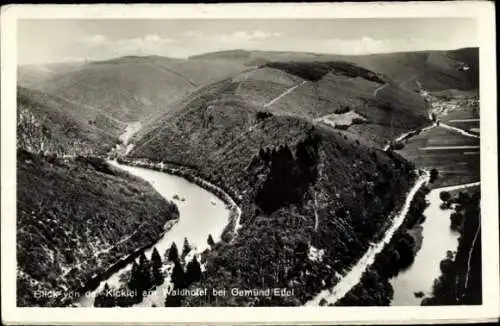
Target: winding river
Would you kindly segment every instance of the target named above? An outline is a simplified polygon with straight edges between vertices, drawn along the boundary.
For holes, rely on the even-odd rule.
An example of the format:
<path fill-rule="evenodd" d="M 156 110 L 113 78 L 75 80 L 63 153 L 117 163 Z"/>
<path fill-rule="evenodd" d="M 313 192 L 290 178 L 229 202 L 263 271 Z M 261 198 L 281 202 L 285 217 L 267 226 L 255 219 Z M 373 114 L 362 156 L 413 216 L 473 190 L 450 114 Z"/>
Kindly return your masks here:
<path fill-rule="evenodd" d="M 119 164 L 115 161 L 109 161 L 109 163 L 134 175 L 150 183 L 156 191 L 166 199 L 172 201 L 178 206 L 180 218 L 164 235 L 155 245 L 162 256 L 174 241 L 181 251 L 185 236 L 191 245 L 195 247 L 194 251 L 199 253 L 208 248 L 207 239 L 210 233 L 216 243 L 219 239 L 223 230 L 229 222 L 230 211 L 224 202 L 213 194 L 199 186 L 181 177 L 150 169 Z M 112 288 L 117 288 L 121 285 L 120 276 L 131 268 L 133 264 L 129 264 L 106 280 L 102 281 L 97 289 L 90 295 L 83 296 L 80 300 L 78 306 L 92 307 L 95 295 L 101 291 L 106 283 Z M 145 302 L 150 305 L 164 299 L 160 297 L 153 300 L 145 297 Z M 147 257 L 150 258 L 152 248 L 145 252 Z M 169 286 L 166 281 L 164 287 Z M 163 291 L 159 288 L 158 294 Z"/>
<path fill-rule="evenodd" d="M 423 292 L 425 296 L 431 295 L 434 280 L 440 276 L 440 263 L 446 256 L 448 250 L 456 250 L 458 243 L 459 233 L 450 229 L 450 219 L 451 209 L 440 209 L 441 201 L 439 195 L 441 191 L 453 191 L 479 185 L 479 182 L 460 185 L 438 188 L 431 191 L 427 196 L 430 205 L 425 210 L 423 214 L 427 219 L 421 224 L 423 236 L 422 246 L 416 255 L 413 264 L 406 270 L 402 271 L 390 281 L 394 291 L 393 299 L 390 305 L 420 305 L 423 298 L 416 298 L 415 292 Z"/>

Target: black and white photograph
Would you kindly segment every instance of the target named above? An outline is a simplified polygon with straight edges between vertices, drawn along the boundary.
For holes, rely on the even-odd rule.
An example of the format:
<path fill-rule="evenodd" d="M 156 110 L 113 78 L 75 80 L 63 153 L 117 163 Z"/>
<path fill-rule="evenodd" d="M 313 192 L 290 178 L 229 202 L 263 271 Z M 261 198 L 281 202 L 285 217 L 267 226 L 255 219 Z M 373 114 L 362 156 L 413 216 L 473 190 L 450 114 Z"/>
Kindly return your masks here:
<path fill-rule="evenodd" d="M 2 154 L 2 233 L 9 231 L 13 242 L 2 242 L 2 253 L 8 250 L 14 263 L 8 267 L 14 279 L 4 280 L 2 259 L 2 284 L 9 282 L 15 294 L 10 305 L 20 308 L 65 308 L 64 312 L 112 313 L 121 314 L 140 308 L 167 315 L 176 308 L 203 307 L 321 307 L 334 321 L 337 309 L 368 306 L 485 308 L 498 303 L 498 236 L 495 79 L 482 84 L 484 68 L 480 21 L 477 15 L 394 17 L 357 15 L 336 17 L 223 17 L 195 14 L 190 17 L 133 16 L 124 8 L 123 15 L 70 15 L 16 17 L 16 29 L 9 32 L 15 51 L 1 63 L 12 71 L 8 92 L 2 75 L 2 149 L 8 142 L 13 150 Z M 4 134 L 4 116 L 8 114 L 11 134 Z M 4 175 L 10 175 L 13 187 L 4 189 Z M 486 70 L 495 70 L 493 51 Z M 13 199 L 4 205 L 5 190 Z M 13 169 L 4 170 L 4 158 Z"/>

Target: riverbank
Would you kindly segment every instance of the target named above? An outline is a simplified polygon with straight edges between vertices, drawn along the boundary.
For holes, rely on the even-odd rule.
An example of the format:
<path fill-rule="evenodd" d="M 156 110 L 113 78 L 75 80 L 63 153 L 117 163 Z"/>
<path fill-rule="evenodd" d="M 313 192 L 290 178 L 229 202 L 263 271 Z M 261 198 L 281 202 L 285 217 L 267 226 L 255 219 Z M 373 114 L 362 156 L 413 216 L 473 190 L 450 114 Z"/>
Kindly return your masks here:
<path fill-rule="evenodd" d="M 241 210 L 234 199 L 226 191 L 201 177 L 191 168 L 176 165 L 166 164 L 162 162 L 155 162 L 151 160 L 143 159 L 135 159 L 133 160 L 121 157 L 116 159 L 118 163 L 132 166 L 143 167 L 181 177 L 189 181 L 214 194 L 225 203 L 230 212 L 229 221 L 228 225 L 225 228 L 221 237 L 224 241 L 229 242 L 236 234 L 239 228 L 240 228 Z"/>
<path fill-rule="evenodd" d="M 102 287 L 105 281 L 114 274 L 125 268 L 128 265 L 133 262 L 144 252 L 154 247 L 158 240 L 162 238 L 180 219 L 171 220 L 166 223 L 164 227 L 164 231 L 159 235 L 158 239 L 153 240 L 146 245 L 138 249 L 131 254 L 127 256 L 122 258 L 107 269 L 103 272 L 98 275 L 93 276 L 91 280 L 78 290 L 78 296 L 69 300 L 64 304 L 67 306 L 72 305 L 78 307 L 79 305 L 74 303 L 74 302 L 82 299 L 91 300 L 90 293 L 94 292 Z"/>
<path fill-rule="evenodd" d="M 138 254 L 151 255 L 154 250 L 165 255 L 174 243 L 185 251 L 186 244 L 198 255 L 211 248 L 211 242 L 216 243 L 221 240 L 227 241 L 228 234 L 222 234 L 224 230 L 228 230 L 228 222 L 232 213 L 228 204 L 219 196 L 215 196 L 213 191 L 208 191 L 209 186 L 207 182 L 203 188 L 196 183 L 190 181 L 183 175 L 166 173 L 164 167 L 160 165 L 153 169 L 150 164 L 146 165 L 142 162 L 131 164 L 120 164 L 114 160 L 109 163 L 148 183 L 167 201 L 174 199 L 178 205 L 180 216 L 178 223 L 172 224 L 159 240 L 155 241 L 149 248 L 142 248 Z M 130 276 L 129 270 L 133 269 L 133 263 L 137 255 L 127 260 L 128 264 L 122 264 L 121 268 L 100 283 L 99 287 L 88 298 L 84 298 L 79 302 L 80 306 L 93 306 L 95 297 L 107 286 L 112 289 L 118 289 L 122 287 Z M 148 300 L 153 301 L 156 306 L 164 304 L 154 293 L 155 298 L 148 298 Z M 238 221 L 234 218 L 234 225 L 238 225 Z M 168 286 L 168 281 L 160 287 Z M 130 301 L 128 304 L 138 304 Z M 165 278 L 170 277 L 166 274 Z M 200 183 L 204 180 L 198 180 Z"/>
<path fill-rule="evenodd" d="M 392 290 L 388 282 L 390 275 L 394 275 L 393 266 L 405 266 L 409 260 L 407 252 L 391 260 L 389 253 L 397 250 L 392 247 L 395 243 L 404 250 L 409 247 L 413 250 L 412 246 L 403 246 L 407 243 L 400 243 L 401 237 L 404 231 L 399 230 L 410 220 L 420 220 L 418 213 L 423 211 L 422 202 L 426 191 L 422 191 L 421 187 L 428 183 L 430 176 L 429 172 L 424 172 L 415 182 L 407 197 L 403 207 L 388 219 L 392 222 L 378 242 L 372 243 L 367 251 L 358 262 L 332 289 L 323 291 L 305 305 L 385 305 L 389 304 Z M 407 236 L 405 241 L 409 241 L 412 236 Z"/>
<path fill-rule="evenodd" d="M 432 290 L 432 295 L 422 300 L 421 305 L 478 305 L 482 304 L 482 274 L 481 243 L 480 194 L 480 189 L 476 189 L 458 193 L 449 200 L 453 206 L 453 210 L 447 210 L 449 217 L 447 220 L 448 227 L 457 231 L 459 235 L 458 240 L 458 245 L 454 249 L 447 252 L 446 257 L 439 264 L 440 275 L 434 280 Z M 469 187 L 474 188 L 474 184 Z"/>
<path fill-rule="evenodd" d="M 458 245 L 459 234 L 456 230 L 450 227 L 450 213 L 454 213 L 448 205 L 442 205 L 441 192 L 455 191 L 475 184 L 466 184 L 442 188 L 438 188 L 431 190 L 426 199 L 429 203 L 423 214 L 427 217 L 421 224 L 416 225 L 407 232 L 423 239 L 422 247 L 416 252 L 416 256 L 412 264 L 390 280 L 394 290 L 394 295 L 391 305 L 401 305 L 410 306 L 420 305 L 422 298 L 431 296 L 434 281 L 441 273 L 440 265 L 442 259 L 446 256 L 448 252 L 455 251 Z"/>

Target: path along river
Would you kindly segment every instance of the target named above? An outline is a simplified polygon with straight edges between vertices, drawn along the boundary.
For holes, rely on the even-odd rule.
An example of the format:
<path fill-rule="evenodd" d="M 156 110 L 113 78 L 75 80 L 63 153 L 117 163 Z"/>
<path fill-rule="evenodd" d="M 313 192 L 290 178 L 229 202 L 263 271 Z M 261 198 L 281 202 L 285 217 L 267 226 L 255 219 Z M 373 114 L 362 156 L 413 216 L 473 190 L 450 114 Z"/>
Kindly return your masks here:
<path fill-rule="evenodd" d="M 196 247 L 196 252 L 200 253 L 208 248 L 207 239 L 210 233 L 217 243 L 223 230 L 229 222 L 230 211 L 222 200 L 203 188 L 180 177 L 166 173 L 146 168 L 122 165 L 110 160 L 110 163 L 150 183 L 156 191 L 166 199 L 174 202 L 178 206 L 180 218 L 173 226 L 155 245 L 161 255 L 175 242 L 181 251 L 185 236 L 191 245 Z M 93 306 L 94 296 L 101 291 L 106 283 L 111 287 L 118 288 L 121 284 L 120 275 L 131 269 L 132 263 L 114 274 L 109 278 L 100 283 L 99 287 L 94 291 L 92 296 L 83 296 L 78 305 L 86 307 Z M 149 305 L 164 300 L 161 295 L 162 289 L 158 289 L 158 297 L 152 298 L 145 298 L 144 303 Z M 152 249 L 146 251 L 146 256 L 150 258 Z M 176 194 L 180 200 L 172 199 Z M 164 287 L 169 286 L 166 281 Z"/>

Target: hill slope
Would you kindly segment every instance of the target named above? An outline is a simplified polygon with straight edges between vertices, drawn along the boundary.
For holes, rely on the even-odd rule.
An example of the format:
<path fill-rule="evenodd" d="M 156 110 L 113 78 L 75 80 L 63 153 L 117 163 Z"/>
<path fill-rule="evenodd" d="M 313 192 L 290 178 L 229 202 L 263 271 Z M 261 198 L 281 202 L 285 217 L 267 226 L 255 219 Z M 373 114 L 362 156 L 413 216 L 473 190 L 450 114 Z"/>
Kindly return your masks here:
<path fill-rule="evenodd" d="M 157 117 L 143 128 L 135 137 L 136 149 L 159 139 L 175 146 L 185 147 L 188 141 L 197 149 L 195 142 L 202 139 L 209 139 L 216 143 L 225 143 L 229 146 L 245 135 L 245 131 L 258 127 L 263 117 L 268 115 L 300 117 L 313 123 L 325 123 L 324 118 L 328 117 L 326 124 L 335 125 L 334 120 L 336 114 L 341 118 L 343 114 L 351 112 L 361 116 L 362 120 L 356 120 L 352 125 L 338 126 L 381 145 L 387 140 L 399 135 L 401 131 L 419 127 L 427 123 L 427 103 L 416 93 L 392 83 L 386 77 L 350 64 L 335 62 L 318 63 L 299 62 L 295 63 L 276 63 L 249 70 L 229 79 L 223 80 L 197 90 L 185 98 L 172 104 L 163 115 Z M 212 143 L 208 143 L 205 148 L 217 155 L 218 148 L 212 148 Z M 363 133 L 364 128 L 371 128 L 381 132 Z M 362 126 L 355 125 L 362 122 Z"/>
<path fill-rule="evenodd" d="M 179 217 L 176 205 L 167 202 L 144 181 L 136 179 L 125 173 L 115 170 L 100 160 L 79 157 L 75 160 L 54 159 L 19 150 L 17 160 L 17 294 L 17 306 L 57 306 L 71 302 L 75 297 L 64 297 L 72 291 L 77 291 L 84 286 L 96 275 L 100 274 L 123 257 L 132 253 L 138 248 L 150 244 L 161 236 L 165 222 Z M 46 295 L 37 295 L 37 291 L 48 291 L 53 294 L 60 293 L 51 297 Z"/>
<path fill-rule="evenodd" d="M 368 246 L 369 240 L 378 237 L 388 223 L 387 216 L 401 204 L 414 178 L 413 166 L 398 156 L 372 147 L 370 142 L 348 128 L 337 128 L 316 119 L 345 110 L 361 114 L 374 123 L 380 123 L 394 115 L 393 123 L 402 129 L 426 123 L 426 103 L 415 93 L 391 84 L 385 77 L 349 64 L 330 62 L 322 64 L 289 63 L 258 68 L 208 86 L 197 91 L 142 130 L 132 140 L 136 147 L 128 154 L 129 159 L 145 159 L 190 167 L 193 173 L 220 186 L 238 200 L 242 211 L 241 222 L 244 226 L 234 241 L 222 245 L 207 257 L 207 276 L 202 286 L 257 288 L 290 287 L 296 290 L 294 298 L 226 298 L 216 304 L 232 305 L 239 303 L 245 305 L 295 305 L 303 302 L 322 287 L 321 280 L 336 283 L 333 271 L 340 273 L 351 265 Z M 326 251 L 323 261 L 305 263 L 303 256 L 313 247 Z M 404 105 L 391 106 L 383 100 L 397 97 L 405 99 Z M 187 304 L 215 304 L 188 299 Z M 373 95 L 382 85 L 389 85 L 385 91 Z M 303 258 L 294 261 L 293 255 Z M 309 273 L 306 281 L 302 273 Z"/>
<path fill-rule="evenodd" d="M 166 201 L 145 182 L 110 167 L 101 159 L 90 155 L 103 156 L 114 146 L 123 127 L 121 122 L 98 110 L 90 110 L 45 93 L 18 87 L 17 92 L 17 234 L 17 306 L 58 306 L 70 303 L 76 296 L 66 296 L 69 292 L 74 294 L 122 258 L 133 253 L 136 249 L 150 244 L 159 238 L 167 221 L 179 218 L 175 204 Z"/>
<path fill-rule="evenodd" d="M 246 68 L 241 65 L 217 61 L 172 59 L 157 56 L 147 57 L 124 57 L 105 61 L 93 62 L 70 69 L 56 69 L 59 67 L 26 67 L 19 69 L 19 75 L 20 85 L 39 90 L 55 95 L 75 104 L 102 111 L 123 122 L 135 122 L 162 110 L 170 103 L 181 98 L 201 85 L 205 85 L 241 71 Z M 46 71 L 46 75 L 40 76 L 41 71 Z"/>
<path fill-rule="evenodd" d="M 91 153 L 98 154 L 103 154 L 109 151 L 118 140 L 118 136 L 124 127 L 122 123 L 97 110 L 89 110 L 81 106 L 73 104 L 54 96 L 33 90 L 17 87 L 17 123 L 18 135 L 17 142 L 18 148 L 23 148 L 32 152 L 42 151 L 62 155 L 87 154 Z"/>

